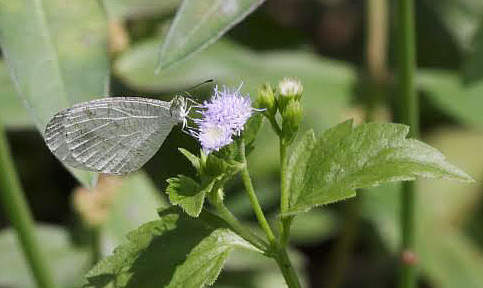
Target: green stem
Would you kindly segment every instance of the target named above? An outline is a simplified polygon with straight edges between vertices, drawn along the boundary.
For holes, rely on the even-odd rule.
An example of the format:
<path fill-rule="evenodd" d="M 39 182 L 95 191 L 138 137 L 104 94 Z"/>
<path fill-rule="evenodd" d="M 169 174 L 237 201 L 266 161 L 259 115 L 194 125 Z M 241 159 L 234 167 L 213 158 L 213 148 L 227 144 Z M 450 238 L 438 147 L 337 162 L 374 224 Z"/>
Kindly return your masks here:
<path fill-rule="evenodd" d="M 281 137 L 280 137 L 279 143 L 281 172 L 280 173 L 280 186 L 281 194 L 280 207 L 281 215 L 280 219 L 281 223 L 280 228 L 280 240 L 283 246 L 288 243 L 290 232 L 290 227 L 293 217 L 289 216 L 284 216 L 289 208 L 289 192 L 286 181 L 287 171 L 286 173 L 287 167 L 287 147 L 284 143 Z"/>
<path fill-rule="evenodd" d="M 0 199 L 4 206 L 4 210 L 7 216 L 10 220 L 17 233 L 18 238 L 36 282 L 37 286 L 41 288 L 50 288 L 55 287 L 52 275 L 45 257 L 39 247 L 35 232 L 32 216 L 23 193 L 18 179 L 15 170 L 4 131 L 0 128 Z"/>
<path fill-rule="evenodd" d="M 293 288 L 300 288 L 302 287 L 297 275 L 295 271 L 288 255 L 285 249 L 286 248 L 280 247 L 275 255 L 275 259 L 280 269 L 281 270 L 285 280 L 288 287 Z"/>
<path fill-rule="evenodd" d="M 241 140 L 240 148 L 241 158 L 243 166 L 241 173 L 244 185 L 254 211 L 260 226 L 265 233 L 270 243 L 272 243 L 275 241 L 275 237 L 266 219 L 259 203 L 251 181 L 251 179 L 248 170 L 245 152 L 245 145 L 244 140 Z"/>
<path fill-rule="evenodd" d="M 215 192 L 215 196 L 211 198 L 211 202 L 220 216 L 229 224 L 233 231 L 234 231 L 246 240 L 259 249 L 265 252 L 269 251 L 269 244 L 265 241 L 249 230 L 239 222 L 239 221 L 224 204 L 219 194 Z"/>
<path fill-rule="evenodd" d="M 301 285 L 285 249 L 285 244 L 280 244 L 275 237 L 264 215 L 254 190 L 248 170 L 245 152 L 245 144 L 242 139 L 239 147 L 243 168 L 241 172 L 245 188 L 259 223 L 259 224 L 266 234 L 271 246 L 271 253 L 278 265 L 289 288 L 301 288 Z"/>
<path fill-rule="evenodd" d="M 415 31 L 414 0 L 398 0 L 397 14 L 399 43 L 398 59 L 399 65 L 398 77 L 401 94 L 401 101 L 400 122 L 410 126 L 410 130 L 409 137 L 418 138 L 419 134 L 419 115 L 418 98 L 415 88 L 414 77 L 416 66 Z M 402 244 L 401 251 L 404 255 L 415 255 L 415 183 L 403 183 L 401 203 L 402 206 L 401 213 Z M 417 279 L 415 263 L 412 261 L 402 261 L 401 269 L 400 288 L 412 288 L 416 287 Z"/>

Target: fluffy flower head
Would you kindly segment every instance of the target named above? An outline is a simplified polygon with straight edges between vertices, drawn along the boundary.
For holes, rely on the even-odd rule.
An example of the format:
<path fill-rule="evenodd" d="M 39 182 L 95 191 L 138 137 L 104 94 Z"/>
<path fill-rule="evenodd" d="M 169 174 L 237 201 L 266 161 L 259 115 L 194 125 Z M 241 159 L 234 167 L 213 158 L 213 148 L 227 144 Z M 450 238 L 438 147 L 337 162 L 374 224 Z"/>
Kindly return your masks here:
<path fill-rule="evenodd" d="M 220 90 L 215 86 L 213 98 L 209 101 L 205 101 L 199 107 L 202 115 L 201 119 L 194 120 L 198 125 L 198 132 L 191 132 L 200 142 L 205 152 L 209 153 L 214 150 L 216 151 L 229 144 L 233 141 L 233 136 L 239 136 L 242 131 L 246 122 L 250 117 L 253 111 L 249 97 L 240 94 L 241 85 L 238 89 L 234 90 L 224 87 Z"/>

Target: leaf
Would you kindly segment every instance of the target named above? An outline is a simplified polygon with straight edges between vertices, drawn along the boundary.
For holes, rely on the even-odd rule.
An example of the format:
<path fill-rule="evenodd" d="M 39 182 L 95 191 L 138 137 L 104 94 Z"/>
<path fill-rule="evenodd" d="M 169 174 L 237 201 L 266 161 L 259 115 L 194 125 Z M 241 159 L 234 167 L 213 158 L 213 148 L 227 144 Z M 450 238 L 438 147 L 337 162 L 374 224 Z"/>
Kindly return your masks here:
<path fill-rule="evenodd" d="M 481 95 L 483 92 L 483 81 L 469 85 L 465 85 L 459 78 L 457 74 L 446 71 L 436 70 L 423 70 L 418 75 L 418 84 L 437 105 L 446 112 L 460 120 L 477 127 L 483 127 L 483 115 L 480 108 L 483 104 L 483 99 Z"/>
<path fill-rule="evenodd" d="M 81 283 L 83 271 L 90 265 L 91 254 L 88 251 L 74 247 L 69 240 L 70 236 L 66 230 L 58 227 L 50 226 L 38 226 L 36 229 L 38 239 L 42 246 L 43 251 L 52 269 L 54 280 L 58 287 L 63 287 L 68 288 L 75 287 Z M 12 229 L 5 229 L 0 232 L 0 255 L 2 255 L 2 261 L 0 261 L 0 287 L 31 288 L 38 287 L 30 276 L 31 272 L 25 259 L 17 237 Z"/>
<path fill-rule="evenodd" d="M 191 163 L 198 173 L 200 172 L 201 166 L 200 158 L 196 156 L 187 150 L 182 148 L 178 148 L 178 149 Z"/>
<path fill-rule="evenodd" d="M 468 83 L 474 83 L 483 80 L 483 19 L 483 15 L 482 15 L 479 27 L 477 31 L 473 40 L 473 49 L 471 54 L 465 59 L 464 64 L 464 80 Z"/>
<path fill-rule="evenodd" d="M 290 198 L 289 203 L 294 203 L 299 196 L 300 191 L 297 187 L 302 187 L 305 175 L 305 166 L 309 159 L 312 153 L 316 140 L 315 135 L 313 130 L 309 130 L 299 142 L 292 153 L 292 154 L 287 165 L 287 174 L 285 178 L 285 187 L 288 187 L 290 194 Z"/>
<path fill-rule="evenodd" d="M 346 121 L 327 131 L 317 138 L 310 155 L 304 163 L 298 163 L 305 172 L 301 181 L 300 177 L 294 177 L 290 186 L 291 190 L 289 214 L 308 211 L 311 207 L 330 203 L 355 196 L 355 189 L 375 186 L 389 182 L 408 180 L 413 180 L 418 176 L 449 179 L 464 181 L 472 181 L 472 178 L 456 167 L 447 162 L 442 154 L 435 149 L 419 141 L 412 139 L 405 139 L 409 129 L 407 126 L 398 124 L 364 124 L 354 127 L 352 121 Z M 296 187 L 294 183 L 302 183 Z"/>
<path fill-rule="evenodd" d="M 158 190 L 145 173 L 137 172 L 121 178 L 120 183 L 113 192 L 113 198 L 105 224 L 100 229 L 102 254 L 108 256 L 124 239 L 126 234 L 130 231 L 149 221 L 158 219 L 157 210 L 162 207 L 169 207 L 167 201 L 160 197 Z M 92 191 L 87 192 L 92 194 Z"/>
<path fill-rule="evenodd" d="M 10 69 L 11 78 L 15 85 L 18 94 L 27 108 L 39 131 L 43 134 L 46 125 L 53 115 L 60 110 L 79 102 L 107 96 L 107 92 L 109 77 L 109 66 L 107 57 L 106 20 L 102 9 L 96 0 L 77 1 L 73 0 L 52 0 L 38 1 L 22 0 L 16 1 L 0 0 L 0 42 L 4 57 Z M 95 174 L 75 170 L 74 174 L 81 183 L 88 186 L 93 182 Z"/>
<path fill-rule="evenodd" d="M 229 229 L 223 228 L 214 231 L 204 239 L 192 250 L 183 264 L 177 268 L 170 283 L 167 287 L 172 288 L 178 287 L 182 288 L 197 287 L 202 287 L 213 284 L 218 276 L 230 252 L 237 248 L 241 248 L 256 251 L 258 250 Z"/>
<path fill-rule="evenodd" d="M 161 1 L 157 0 L 103 0 L 104 4 L 106 8 L 109 18 L 123 19 L 125 18 L 130 19 L 145 18 L 148 16 L 158 16 L 167 14 L 173 12 L 178 5 L 182 1 L 178 0 L 165 0 Z"/>
<path fill-rule="evenodd" d="M 263 116 L 260 112 L 256 111 L 255 110 L 255 114 L 251 116 L 245 125 L 243 135 L 245 141 L 248 145 L 252 143 L 255 140 L 258 133 L 263 123 Z"/>
<path fill-rule="evenodd" d="M 167 179 L 168 185 L 166 192 L 169 196 L 170 202 L 174 205 L 178 205 L 189 215 L 193 217 L 198 217 L 201 212 L 203 206 L 204 200 L 206 193 L 210 191 L 213 184 L 213 182 L 207 187 L 202 188 L 197 182 L 190 178 L 183 175 L 178 175 L 178 177 L 174 178 Z"/>
<path fill-rule="evenodd" d="M 128 234 L 127 241 L 116 249 L 113 255 L 103 260 L 94 267 L 86 276 L 90 285 L 97 288 L 106 287 L 111 283 L 115 283 L 116 287 L 122 288 L 127 287 L 137 288 L 164 287 L 168 285 L 176 287 L 173 276 L 179 277 L 188 269 L 196 269 L 196 276 L 190 276 L 192 286 L 177 286 L 181 287 L 202 287 L 202 284 L 212 281 L 223 265 L 220 254 L 225 253 L 232 248 L 241 247 L 249 247 L 255 249 L 229 232 L 225 233 L 227 225 L 221 219 L 207 212 L 202 212 L 199 218 L 190 218 L 179 209 L 171 208 L 160 212 L 161 220 L 153 221 Z M 214 235 L 221 235 L 218 240 Z M 201 262 L 207 265 L 197 265 Z M 210 260 L 208 256 L 215 257 Z"/>
<path fill-rule="evenodd" d="M 0 103 L 2 103 L 0 106 L 0 122 L 8 128 L 27 128 L 33 125 L 32 121 L 26 111 L 21 102 L 18 98 L 16 94 L 15 88 L 10 78 L 8 70 L 3 61 L 0 61 Z"/>
<path fill-rule="evenodd" d="M 231 28 L 243 19 L 265 1 L 262 0 L 184 0 L 181 5 L 171 26 L 167 36 L 161 48 L 157 69 L 160 70 L 169 66 L 192 55 L 197 52 L 202 50 L 217 40 Z"/>

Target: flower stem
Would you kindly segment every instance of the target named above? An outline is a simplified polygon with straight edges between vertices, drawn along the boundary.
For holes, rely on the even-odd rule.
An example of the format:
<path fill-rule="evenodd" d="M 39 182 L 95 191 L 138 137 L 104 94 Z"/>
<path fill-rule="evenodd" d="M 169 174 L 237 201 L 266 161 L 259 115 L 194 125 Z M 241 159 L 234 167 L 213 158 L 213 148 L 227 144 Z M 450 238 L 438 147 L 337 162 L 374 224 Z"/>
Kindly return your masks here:
<path fill-rule="evenodd" d="M 39 248 L 38 241 L 35 234 L 35 230 L 31 213 L 29 209 L 17 176 L 15 170 L 10 154 L 6 137 L 2 127 L 0 128 L 0 199 L 4 206 L 4 210 L 6 213 L 17 233 L 17 236 L 34 277 L 36 283 L 39 288 L 50 288 L 55 287 L 52 275 L 47 264 L 46 258 Z"/>
<path fill-rule="evenodd" d="M 301 288 L 301 285 L 285 249 L 285 243 L 279 243 L 275 237 L 264 215 L 254 190 L 248 170 L 245 152 L 245 145 L 244 140 L 241 140 L 240 147 L 239 146 L 243 168 L 241 171 L 243 182 L 253 208 L 257 217 L 259 224 L 266 234 L 270 244 L 271 254 L 276 261 L 280 269 L 289 288 Z"/>
<path fill-rule="evenodd" d="M 270 245 L 265 241 L 249 230 L 239 222 L 239 221 L 224 204 L 221 198 L 219 193 L 213 193 L 215 196 L 210 198 L 211 202 L 220 216 L 229 224 L 233 231 L 234 231 L 238 234 L 243 238 L 262 251 L 267 252 Z"/>
<path fill-rule="evenodd" d="M 409 136 L 415 138 L 419 137 L 419 114 L 418 99 L 414 82 L 414 75 L 416 67 L 415 30 L 414 0 L 398 0 L 397 13 L 397 21 L 399 44 L 398 58 L 399 66 L 398 81 L 400 86 L 401 96 L 401 101 L 400 122 L 410 126 Z M 415 184 L 405 182 L 403 186 L 401 197 L 401 218 L 402 242 L 401 253 L 414 255 L 415 251 Z M 416 287 L 417 279 L 415 263 L 411 261 L 402 261 L 401 265 L 400 288 L 411 288 Z"/>
<path fill-rule="evenodd" d="M 289 216 L 282 216 L 288 211 L 289 205 L 289 193 L 288 188 L 286 184 L 287 154 L 287 147 L 281 137 L 279 142 L 280 156 L 280 163 L 281 167 L 280 178 L 280 184 L 281 194 L 280 207 L 281 215 L 280 219 L 281 223 L 280 236 L 280 240 L 283 245 L 287 244 L 289 239 L 291 220 L 292 222 L 293 217 Z"/>
<path fill-rule="evenodd" d="M 244 140 L 241 140 L 240 145 L 240 150 L 242 161 L 243 167 L 241 173 L 244 185 L 254 211 L 260 226 L 265 233 L 270 243 L 272 243 L 275 241 L 275 237 L 266 219 L 259 203 L 251 181 L 251 179 L 248 170 L 245 152 L 245 144 Z"/>

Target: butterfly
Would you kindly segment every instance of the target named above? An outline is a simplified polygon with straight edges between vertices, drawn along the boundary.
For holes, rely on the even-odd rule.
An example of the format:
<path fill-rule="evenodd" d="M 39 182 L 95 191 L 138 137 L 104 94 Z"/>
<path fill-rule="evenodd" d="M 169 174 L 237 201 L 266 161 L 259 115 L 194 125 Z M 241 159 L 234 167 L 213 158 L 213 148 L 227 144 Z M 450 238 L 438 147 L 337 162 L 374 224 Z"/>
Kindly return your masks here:
<path fill-rule="evenodd" d="M 185 127 L 189 111 L 186 97 L 176 96 L 169 102 L 159 100 L 136 97 L 116 97 L 99 99 L 77 104 L 72 107 L 59 111 L 46 126 L 44 137 L 46 143 L 51 152 L 64 164 L 78 169 L 111 174 L 123 174 L 138 170 L 156 153 L 174 126 L 180 123 Z"/>

